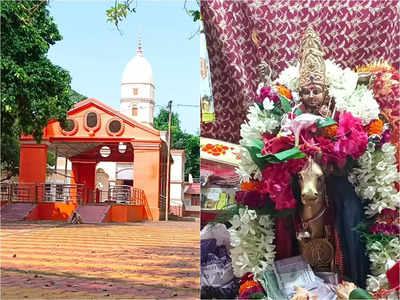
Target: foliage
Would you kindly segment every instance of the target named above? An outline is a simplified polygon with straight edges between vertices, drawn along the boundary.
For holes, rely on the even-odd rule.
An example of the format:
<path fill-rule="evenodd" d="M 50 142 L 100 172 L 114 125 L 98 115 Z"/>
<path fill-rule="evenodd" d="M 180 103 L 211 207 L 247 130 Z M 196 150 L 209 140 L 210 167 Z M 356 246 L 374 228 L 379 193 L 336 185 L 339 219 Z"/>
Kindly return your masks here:
<path fill-rule="evenodd" d="M 87 97 L 87 96 L 82 95 L 75 91 L 76 90 L 71 89 L 69 95 L 71 101 L 73 101 L 73 103 L 77 103 L 82 101 L 88 98 Z"/>
<path fill-rule="evenodd" d="M 200 11 L 198 10 L 189 10 L 188 12 L 193 18 L 193 22 L 195 22 L 201 19 Z"/>
<path fill-rule="evenodd" d="M 1 168 L 7 178 L 18 174 L 19 164 L 19 138 L 21 134 L 28 135 L 32 134 L 37 142 L 41 142 L 43 129 L 51 119 L 65 121 L 66 113 L 75 101 L 83 97 L 70 89 L 71 78 L 68 72 L 52 63 L 47 57 L 48 48 L 62 38 L 46 6 L 48 1 L 1 1 L 1 38 L 2 52 L 0 61 L 1 65 L 1 149 Z M 53 162 L 50 156 L 49 163 Z"/>
<path fill-rule="evenodd" d="M 4 129 L 2 130 L 1 149 L 1 166 L 2 174 L 1 179 L 8 179 L 18 174 L 19 170 L 19 157 L 20 153 L 19 149 L 20 149 L 18 136 L 15 132 L 15 128 L 11 128 L 9 134 L 4 134 Z"/>
<path fill-rule="evenodd" d="M 14 126 L 8 133 L 9 134 L 2 135 L 1 146 L 1 160 L 2 180 L 6 180 L 19 173 L 19 161 L 20 151 L 19 134 Z M 88 97 L 82 95 L 71 89 L 70 93 L 70 97 L 71 101 L 76 102 L 82 101 Z M 47 155 L 47 165 L 54 166 L 56 162 L 55 158 L 55 154 L 49 151 Z"/>
<path fill-rule="evenodd" d="M 107 22 L 114 24 L 117 28 L 119 31 L 119 23 L 126 19 L 128 13 L 136 12 L 136 8 L 132 6 L 132 0 L 115 0 L 115 5 L 107 10 L 106 9 Z"/>
<path fill-rule="evenodd" d="M 185 169 L 185 177 L 186 179 L 190 173 L 195 178 L 200 178 L 200 140 L 199 136 L 186 133 L 181 130 L 180 125 L 179 117 L 177 113 L 172 113 L 171 122 L 171 149 L 181 149 L 185 150 L 185 154 L 187 159 Z M 162 131 L 168 131 L 168 122 L 169 112 L 165 109 L 161 109 L 158 115 L 154 118 L 153 123 L 155 128 Z"/>
<path fill-rule="evenodd" d="M 128 13 L 136 13 L 137 1 L 136 2 L 136 6 L 133 5 L 133 0 L 115 0 L 114 5 L 106 10 L 107 22 L 111 23 L 111 24 L 115 25 L 119 32 L 119 24 L 127 18 Z M 184 2 L 184 8 L 188 14 L 193 18 L 193 22 L 199 21 L 201 18 L 201 14 L 199 9 L 187 9 L 188 1 L 186 0 Z M 200 0 L 196 0 L 197 6 L 200 6 Z"/>
<path fill-rule="evenodd" d="M 6 1 L 1 3 L 1 42 L 2 46 L 1 65 L 1 72 L 2 76 L 1 87 L 2 115 L 2 137 L 12 134 L 9 129 L 15 128 L 17 135 L 22 133 L 26 135 L 32 134 L 38 143 L 42 137 L 42 130 L 51 119 L 65 120 L 66 112 L 73 103 L 69 97 L 71 77 L 68 72 L 53 64 L 46 56 L 50 46 L 62 38 L 46 7 L 46 2 L 39 2 L 28 1 L 18 2 Z"/>

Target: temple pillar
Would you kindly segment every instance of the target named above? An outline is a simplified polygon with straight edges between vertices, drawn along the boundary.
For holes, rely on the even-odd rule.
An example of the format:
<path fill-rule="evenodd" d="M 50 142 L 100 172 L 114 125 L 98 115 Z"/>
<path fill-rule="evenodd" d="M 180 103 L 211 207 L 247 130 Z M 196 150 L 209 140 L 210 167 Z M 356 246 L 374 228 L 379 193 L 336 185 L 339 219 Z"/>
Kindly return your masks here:
<path fill-rule="evenodd" d="M 20 159 L 19 182 L 22 183 L 33 183 L 32 187 L 30 191 L 29 196 L 30 200 L 43 201 L 43 193 L 42 184 L 44 184 L 46 180 L 47 157 L 48 145 L 46 144 L 37 144 L 33 142 L 31 143 L 21 143 L 20 148 Z M 25 189 L 29 188 L 27 186 Z M 36 185 L 38 189 L 35 188 Z"/>
<path fill-rule="evenodd" d="M 87 161 L 75 160 L 71 159 L 73 176 L 74 178 L 73 182 L 76 184 L 84 184 L 83 197 L 83 202 L 86 203 L 90 202 L 94 202 L 95 198 L 95 193 L 96 169 L 97 161 Z"/>
<path fill-rule="evenodd" d="M 160 159 L 161 151 L 159 143 L 137 143 L 133 143 L 134 155 L 134 162 L 133 166 L 134 170 L 134 188 L 140 189 L 144 191 L 145 203 L 145 209 L 148 219 L 155 220 L 163 219 L 165 207 L 165 200 L 160 199 L 160 174 L 161 176 Z"/>

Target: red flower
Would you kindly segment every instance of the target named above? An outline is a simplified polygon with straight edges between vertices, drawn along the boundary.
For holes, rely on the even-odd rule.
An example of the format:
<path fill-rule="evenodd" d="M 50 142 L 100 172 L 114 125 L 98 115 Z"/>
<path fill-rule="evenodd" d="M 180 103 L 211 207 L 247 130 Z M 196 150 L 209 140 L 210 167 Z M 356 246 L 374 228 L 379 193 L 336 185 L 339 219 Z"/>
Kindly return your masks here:
<path fill-rule="evenodd" d="M 294 208 L 296 205 L 296 200 L 293 195 L 292 191 L 291 180 L 291 175 L 299 173 L 304 166 L 306 159 L 293 159 L 283 163 L 269 164 L 262 172 L 262 187 L 260 192 L 264 194 L 268 193 L 270 198 L 275 204 L 275 209 L 280 210 L 290 208 Z"/>
<path fill-rule="evenodd" d="M 263 137 L 264 147 L 262 151 L 260 152 L 264 155 L 273 154 L 292 148 L 294 145 L 295 141 L 294 137 L 290 136 L 276 137 L 270 134 L 264 134 Z"/>

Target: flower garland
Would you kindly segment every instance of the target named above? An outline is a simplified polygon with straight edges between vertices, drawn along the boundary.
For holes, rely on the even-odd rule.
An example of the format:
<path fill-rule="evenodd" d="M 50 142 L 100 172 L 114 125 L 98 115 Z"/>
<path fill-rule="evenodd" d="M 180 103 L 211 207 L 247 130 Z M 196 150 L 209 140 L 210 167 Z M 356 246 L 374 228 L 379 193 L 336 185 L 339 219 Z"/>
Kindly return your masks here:
<path fill-rule="evenodd" d="M 400 238 L 397 236 L 392 236 L 380 234 L 377 234 L 383 237 L 379 240 L 375 239 L 367 240 L 366 247 L 367 247 L 371 264 L 370 268 L 371 270 L 371 275 L 367 275 L 367 289 L 372 292 L 377 292 L 382 289 L 387 290 L 391 288 L 387 279 L 386 272 L 392 268 L 396 262 L 396 261 L 400 261 Z"/>
<path fill-rule="evenodd" d="M 250 210 L 247 206 L 244 208 L 239 208 L 239 215 L 234 215 L 230 222 L 233 226 L 229 229 L 232 247 L 231 254 L 233 271 L 235 276 L 240 277 L 249 272 L 254 274 L 255 278 L 258 278 L 264 270 L 267 270 L 272 268 L 275 255 L 275 246 L 273 242 L 275 236 L 273 228 L 274 224 L 270 216 L 266 215 L 257 216 L 256 210 Z"/>
<path fill-rule="evenodd" d="M 398 187 L 400 176 L 396 162 L 396 146 L 389 143 L 392 133 L 398 132 L 398 122 L 391 122 L 392 129 L 387 129 L 381 119 L 369 123 L 368 130 L 369 138 L 375 138 L 375 143 L 370 143 L 366 152 L 358 161 L 359 166 L 350 172 L 348 178 L 355 186 L 355 191 L 366 203 L 365 210 L 368 217 L 374 217 L 375 221 L 363 235 L 366 240 L 366 248 L 371 264 L 371 274 L 367 276 L 367 290 L 375 292 L 378 298 L 380 293 L 391 289 L 386 273 L 400 260 L 400 241 L 399 237 L 400 227 L 400 221 L 398 208 L 400 207 L 400 193 Z M 376 72 L 375 79 L 370 82 L 373 91 L 373 95 L 379 105 L 382 112 L 388 111 L 398 114 L 399 92 L 399 79 L 398 72 L 389 66 L 374 63 L 358 69 L 359 71 L 368 72 Z M 398 108 L 392 112 L 391 108 Z"/>
<path fill-rule="evenodd" d="M 368 201 L 366 207 L 366 214 L 371 217 L 376 215 L 386 208 L 395 209 L 400 207 L 400 192 L 396 190 L 394 183 L 400 181 L 400 174 L 397 169 L 395 155 L 396 151 L 396 147 L 389 143 L 384 143 L 380 149 L 376 149 L 373 143 L 358 161 L 360 167 L 353 168 L 348 177 L 349 181 L 355 186 L 355 190 L 361 199 Z"/>

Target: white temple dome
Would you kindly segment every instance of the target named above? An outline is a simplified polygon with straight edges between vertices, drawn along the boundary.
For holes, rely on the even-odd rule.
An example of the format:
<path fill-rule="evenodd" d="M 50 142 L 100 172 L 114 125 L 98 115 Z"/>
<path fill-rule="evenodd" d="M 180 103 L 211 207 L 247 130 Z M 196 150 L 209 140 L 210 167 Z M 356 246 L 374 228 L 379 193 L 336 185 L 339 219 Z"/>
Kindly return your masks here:
<path fill-rule="evenodd" d="M 126 66 L 124 70 L 121 84 L 129 84 L 133 83 L 150 84 L 154 85 L 153 78 L 153 74 L 152 69 L 150 64 L 147 60 L 143 55 L 141 45 L 141 41 L 139 41 L 139 45 L 137 55 L 130 60 Z"/>

